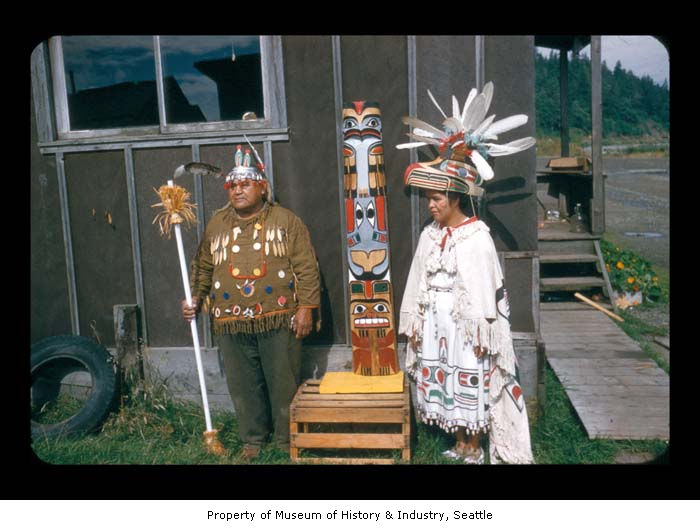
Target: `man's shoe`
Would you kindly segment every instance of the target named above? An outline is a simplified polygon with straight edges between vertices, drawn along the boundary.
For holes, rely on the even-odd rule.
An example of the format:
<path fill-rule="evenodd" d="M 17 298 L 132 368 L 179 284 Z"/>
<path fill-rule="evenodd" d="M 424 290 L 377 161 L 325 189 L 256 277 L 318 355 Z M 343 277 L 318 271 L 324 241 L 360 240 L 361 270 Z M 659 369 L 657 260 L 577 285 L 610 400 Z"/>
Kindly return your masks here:
<path fill-rule="evenodd" d="M 261 450 L 260 446 L 253 445 L 249 444 L 245 444 L 240 452 L 240 456 L 241 460 L 246 461 L 250 461 L 257 457 Z"/>

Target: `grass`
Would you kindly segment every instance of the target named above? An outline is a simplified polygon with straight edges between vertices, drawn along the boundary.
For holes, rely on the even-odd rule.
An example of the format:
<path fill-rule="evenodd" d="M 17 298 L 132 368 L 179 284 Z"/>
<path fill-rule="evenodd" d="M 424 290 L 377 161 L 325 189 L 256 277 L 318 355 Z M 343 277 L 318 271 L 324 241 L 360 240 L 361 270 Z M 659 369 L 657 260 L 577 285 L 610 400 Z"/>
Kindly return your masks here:
<path fill-rule="evenodd" d="M 234 414 L 223 411 L 212 411 L 213 428 L 219 429 L 219 438 L 231 455 L 219 457 L 206 453 L 202 442 L 203 416 L 200 406 L 187 402 L 179 402 L 161 392 L 156 396 L 141 395 L 130 399 L 106 421 L 100 432 L 79 437 L 35 440 L 31 447 L 41 460 L 55 464 L 141 464 L 145 465 L 164 464 L 200 465 L 243 464 L 236 456 L 243 444 L 237 435 L 237 422 Z M 612 464 L 618 452 L 663 454 L 668 444 L 662 441 L 628 441 L 590 440 L 553 371 L 546 367 L 546 414 L 531 426 L 533 453 L 538 464 Z M 452 437 L 436 427 L 418 424 L 415 429 L 411 464 L 436 465 L 461 465 L 440 455 L 442 451 L 454 445 Z M 257 465 L 292 464 L 289 456 L 269 444 L 252 463 Z M 386 453 L 368 451 L 360 456 L 378 456 L 387 457 Z M 398 452 L 394 452 L 396 464 L 400 464 Z"/>

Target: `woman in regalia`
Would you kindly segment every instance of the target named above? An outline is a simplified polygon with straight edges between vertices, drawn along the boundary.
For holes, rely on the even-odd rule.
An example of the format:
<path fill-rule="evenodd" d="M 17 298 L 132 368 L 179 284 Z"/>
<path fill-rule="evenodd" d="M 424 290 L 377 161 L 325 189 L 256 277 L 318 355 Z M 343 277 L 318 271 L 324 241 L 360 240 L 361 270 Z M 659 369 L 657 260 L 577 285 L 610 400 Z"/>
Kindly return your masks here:
<path fill-rule="evenodd" d="M 414 118 L 403 119 L 414 129 L 409 136 L 416 141 L 398 146 L 404 149 L 434 144 L 441 155 L 431 162 L 413 164 L 406 169 L 405 184 L 422 189 L 433 221 L 422 231 L 411 266 L 401 307 L 399 332 L 407 336 L 406 370 L 416 383 L 416 405 L 422 422 L 436 425 L 455 436 L 455 445 L 444 452 L 444 456 L 471 464 L 485 463 L 484 442 L 488 439 L 490 463 L 533 463 L 526 407 L 517 376 L 517 364 L 510 328 L 508 300 L 499 259 L 487 225 L 476 217 L 472 197 L 483 195 L 481 183 L 494 177 L 486 158 L 516 153 L 534 145 L 534 138 L 525 138 L 503 145 L 489 143 L 499 134 L 527 122 L 526 115 L 518 115 L 494 122 L 494 115 L 484 119 L 493 93 L 493 84 L 487 82 L 482 93 L 472 90 L 461 112 L 453 96 L 453 116 L 444 120 L 442 130 Z"/>

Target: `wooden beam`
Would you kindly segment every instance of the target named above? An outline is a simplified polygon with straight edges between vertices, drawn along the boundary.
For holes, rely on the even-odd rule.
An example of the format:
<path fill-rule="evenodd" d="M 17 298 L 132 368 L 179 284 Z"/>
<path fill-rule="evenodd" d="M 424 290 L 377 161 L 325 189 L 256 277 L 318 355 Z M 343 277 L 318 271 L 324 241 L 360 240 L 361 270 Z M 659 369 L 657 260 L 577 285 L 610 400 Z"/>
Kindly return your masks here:
<path fill-rule="evenodd" d="M 560 77 L 559 81 L 560 87 L 560 113 L 561 157 L 569 157 L 569 113 L 568 90 L 568 54 L 566 50 L 560 49 Z"/>
<path fill-rule="evenodd" d="M 602 234 L 605 230 L 605 195 L 603 175 L 602 142 L 602 80 L 601 57 L 601 36 L 591 36 L 591 97 L 592 137 L 591 146 L 593 186 L 591 204 L 591 230 L 594 235 Z"/>

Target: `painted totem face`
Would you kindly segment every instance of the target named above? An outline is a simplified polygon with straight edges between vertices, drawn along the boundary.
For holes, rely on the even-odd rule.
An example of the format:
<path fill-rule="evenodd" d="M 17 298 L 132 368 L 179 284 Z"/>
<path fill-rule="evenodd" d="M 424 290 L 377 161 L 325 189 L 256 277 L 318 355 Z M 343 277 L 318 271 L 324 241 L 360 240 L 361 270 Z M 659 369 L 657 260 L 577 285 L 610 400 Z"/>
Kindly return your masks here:
<path fill-rule="evenodd" d="M 384 196 L 345 199 L 346 207 L 348 254 L 348 261 L 350 269 L 351 279 L 366 280 L 388 278 L 389 258 L 388 236 L 386 222 L 386 202 Z"/>
<path fill-rule="evenodd" d="M 350 286 L 351 297 L 350 305 L 353 353 L 353 372 L 363 375 L 390 375 L 399 371 L 395 340 L 394 321 L 391 286 L 390 282 L 385 280 L 375 281 L 351 281 Z"/>
<path fill-rule="evenodd" d="M 377 103 L 360 101 L 361 102 L 345 103 L 343 111 L 343 139 L 345 170 L 344 186 L 346 197 L 350 198 L 368 196 L 385 195 L 386 181 L 384 170 L 382 135 L 381 112 Z"/>

